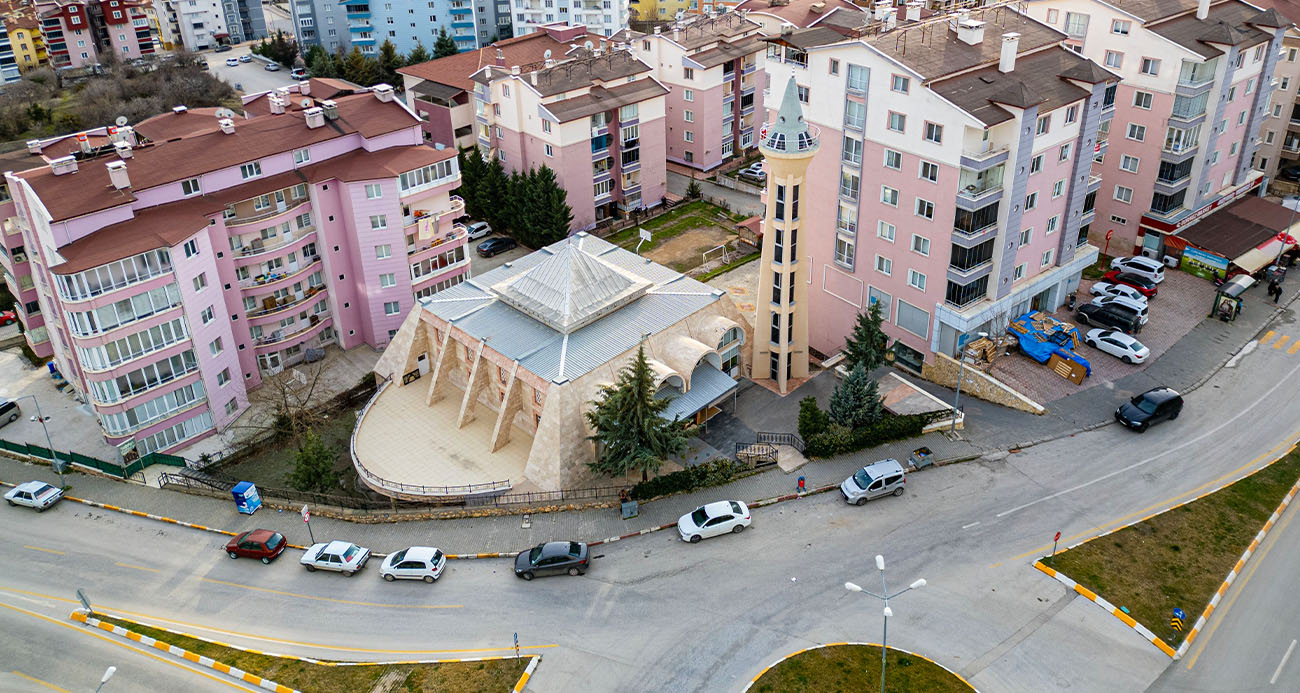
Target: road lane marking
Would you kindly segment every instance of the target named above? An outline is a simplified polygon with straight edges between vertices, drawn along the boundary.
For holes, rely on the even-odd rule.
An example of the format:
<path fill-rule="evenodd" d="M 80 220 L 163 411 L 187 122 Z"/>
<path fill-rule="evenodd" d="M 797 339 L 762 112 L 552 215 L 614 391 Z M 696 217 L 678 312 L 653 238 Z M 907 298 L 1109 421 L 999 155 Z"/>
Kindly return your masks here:
<path fill-rule="evenodd" d="M 1276 335 L 1275 331 L 1269 329 L 1264 335 L 1258 342 L 1260 346 L 1266 346 Z"/>
<path fill-rule="evenodd" d="M 41 614 L 0 602 L 0 607 L 7 608 L 24 614 L 74 631 L 82 634 L 89 635 L 109 643 L 176 667 L 188 672 L 193 673 L 242 691 L 252 691 L 250 689 L 231 681 L 223 679 L 193 668 L 168 658 L 160 656 L 93 631 L 58 620 Z"/>
<path fill-rule="evenodd" d="M 373 607 L 408 609 L 454 609 L 463 608 L 463 605 L 420 605 L 375 603 L 340 599 L 302 594 L 254 586 L 203 577 L 199 581 L 268 593 L 305 599 L 353 605 Z"/>
<path fill-rule="evenodd" d="M 1272 345 L 1275 350 L 1281 350 L 1291 339 L 1288 335 L 1283 335 Z M 1296 342 L 1300 344 L 1300 341 Z"/>
<path fill-rule="evenodd" d="M 1287 351 L 1288 354 L 1293 355 L 1300 351 L 1300 339 L 1297 339 Z"/>
<path fill-rule="evenodd" d="M 1282 659 L 1270 680 L 1270 686 L 1275 684 L 1282 670 L 1285 666 L 1297 644 L 1297 640 L 1293 639 Z"/>
<path fill-rule="evenodd" d="M 158 573 L 162 572 L 160 570 L 126 563 L 117 562 L 114 565 L 121 567 L 134 569 L 144 571 Z"/>
<path fill-rule="evenodd" d="M 23 545 L 23 548 L 57 555 L 66 555 L 65 552 L 57 550 L 50 549 L 29 545 Z"/>
<path fill-rule="evenodd" d="M 67 690 L 58 686 L 34 677 L 26 675 L 19 671 L 13 669 L 10 673 L 24 680 L 38 684 L 51 690 L 60 691 L 64 693 L 71 693 Z"/>
<path fill-rule="evenodd" d="M 979 520 L 965 525 L 963 525 L 962 528 L 963 530 L 971 528 L 980 524 Z"/>

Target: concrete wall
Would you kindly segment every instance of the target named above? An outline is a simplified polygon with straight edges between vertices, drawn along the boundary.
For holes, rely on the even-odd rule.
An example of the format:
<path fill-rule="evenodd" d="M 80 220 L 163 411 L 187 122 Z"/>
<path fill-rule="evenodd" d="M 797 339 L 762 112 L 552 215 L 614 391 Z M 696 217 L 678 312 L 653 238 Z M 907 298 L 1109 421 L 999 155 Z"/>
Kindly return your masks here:
<path fill-rule="evenodd" d="M 995 378 L 974 367 L 961 368 L 961 363 L 941 352 L 935 352 L 933 362 L 928 361 L 923 364 L 922 377 L 943 386 L 955 388 L 961 372 L 962 393 L 987 401 L 1014 409 L 1040 415 L 1046 412 L 1043 406 L 1031 400 Z"/>

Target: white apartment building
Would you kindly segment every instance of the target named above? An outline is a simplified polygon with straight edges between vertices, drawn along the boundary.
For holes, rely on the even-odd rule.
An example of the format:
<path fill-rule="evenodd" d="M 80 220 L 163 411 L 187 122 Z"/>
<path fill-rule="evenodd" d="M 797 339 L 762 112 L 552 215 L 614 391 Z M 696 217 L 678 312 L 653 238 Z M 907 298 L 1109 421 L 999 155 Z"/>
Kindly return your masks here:
<path fill-rule="evenodd" d="M 584 25 L 591 34 L 609 37 L 620 30 L 627 27 L 629 19 L 629 0 L 512 0 L 513 30 L 516 37 L 536 32 L 544 25 L 560 22 L 572 25 Z"/>

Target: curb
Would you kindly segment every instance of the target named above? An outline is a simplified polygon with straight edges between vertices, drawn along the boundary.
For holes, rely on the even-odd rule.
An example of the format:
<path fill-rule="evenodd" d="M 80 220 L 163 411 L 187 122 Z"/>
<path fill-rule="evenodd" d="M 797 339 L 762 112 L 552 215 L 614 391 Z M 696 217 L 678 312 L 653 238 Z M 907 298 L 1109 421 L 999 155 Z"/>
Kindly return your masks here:
<path fill-rule="evenodd" d="M 1163 652 L 1172 658 L 1176 658 L 1175 650 L 1146 627 L 1103 598 L 1079 584 L 1070 578 L 1045 565 L 1040 561 L 1035 561 L 1034 567 L 1057 580 L 1073 591 L 1084 596 L 1112 614 L 1137 632 Z"/>
<path fill-rule="evenodd" d="M 78 621 L 90 626 L 101 629 L 168 653 L 172 655 L 256 685 L 264 689 L 278 693 L 299 693 L 296 690 L 225 664 L 140 634 L 122 627 L 103 622 L 80 611 L 75 611 L 69 616 L 73 620 Z"/>
<path fill-rule="evenodd" d="M 763 669 L 747 683 L 742 693 L 747 691 L 764 675 L 770 670 L 782 662 L 805 652 L 830 647 L 857 645 L 879 647 L 877 643 L 854 642 L 838 642 L 823 644 L 798 650 L 774 662 Z M 958 673 L 923 655 L 911 651 L 893 647 L 886 649 L 920 658 L 950 673 L 973 691 L 979 692 L 973 685 Z"/>
<path fill-rule="evenodd" d="M 1176 659 L 1181 658 L 1189 648 L 1193 641 L 1207 622 L 1223 596 L 1241 572 L 1245 564 L 1264 539 L 1268 532 L 1300 491 L 1300 479 L 1295 484 L 1281 502 L 1229 573 L 1199 617 L 1178 649 L 1174 657 Z"/>
<path fill-rule="evenodd" d="M 531 655 L 531 660 L 512 690 L 516 693 L 519 693 L 524 690 L 534 671 L 541 659 L 541 655 Z"/>

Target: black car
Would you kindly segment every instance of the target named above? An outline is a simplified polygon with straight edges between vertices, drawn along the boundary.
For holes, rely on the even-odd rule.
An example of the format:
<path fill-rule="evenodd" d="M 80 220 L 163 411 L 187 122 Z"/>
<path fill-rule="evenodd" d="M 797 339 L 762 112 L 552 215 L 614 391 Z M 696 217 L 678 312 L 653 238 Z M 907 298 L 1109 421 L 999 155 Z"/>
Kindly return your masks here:
<path fill-rule="evenodd" d="M 1134 397 L 1116 410 L 1114 416 L 1118 423 L 1142 433 L 1150 426 L 1163 420 L 1171 420 L 1178 417 L 1183 406 L 1183 399 L 1179 393 L 1169 387 L 1157 387 Z"/>
<path fill-rule="evenodd" d="M 588 566 L 588 548 L 585 543 L 577 542 L 558 541 L 544 543 L 518 554 L 515 563 L 515 575 L 525 580 L 530 580 L 537 576 L 556 575 L 564 573 L 574 576 L 585 574 Z"/>
<path fill-rule="evenodd" d="M 1134 313 L 1114 305 L 1099 305 L 1090 303 L 1081 305 L 1076 310 L 1077 320 L 1084 325 L 1097 325 L 1114 328 L 1129 334 L 1135 334 L 1140 331 L 1140 318 Z"/>
<path fill-rule="evenodd" d="M 491 257 L 499 253 L 515 248 L 517 244 L 513 238 L 505 237 L 494 237 L 486 240 L 476 246 L 476 250 L 479 256 L 486 258 Z"/>
<path fill-rule="evenodd" d="M 220 45 L 214 49 L 214 53 L 228 52 L 234 49 L 229 45 Z"/>
<path fill-rule="evenodd" d="M 1284 181 L 1300 181 L 1300 165 L 1294 165 L 1279 169 L 1276 179 Z"/>

